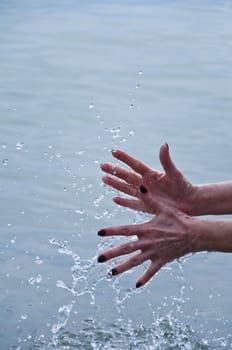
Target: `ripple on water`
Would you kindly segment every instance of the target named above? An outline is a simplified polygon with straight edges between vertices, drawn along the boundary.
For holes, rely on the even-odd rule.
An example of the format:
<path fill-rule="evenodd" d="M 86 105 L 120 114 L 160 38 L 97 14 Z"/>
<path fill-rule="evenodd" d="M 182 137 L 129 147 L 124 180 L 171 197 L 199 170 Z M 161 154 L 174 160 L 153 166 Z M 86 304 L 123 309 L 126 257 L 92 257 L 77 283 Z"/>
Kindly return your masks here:
<path fill-rule="evenodd" d="M 113 349 L 122 350 L 128 349 L 135 350 L 208 350 L 230 349 L 229 345 L 232 339 L 215 340 L 215 344 L 209 344 L 207 340 L 201 339 L 196 334 L 189 325 L 185 325 L 172 317 L 169 316 L 157 319 L 150 328 L 145 327 L 141 324 L 137 326 L 132 325 L 129 321 L 126 326 L 122 326 L 120 323 L 104 325 L 99 323 L 92 319 L 83 320 L 81 330 L 75 334 L 65 330 L 59 334 L 57 345 L 52 344 L 46 345 L 41 342 L 35 342 L 33 349 L 43 350 L 48 349 L 66 350 L 71 349 L 96 350 L 109 350 Z"/>

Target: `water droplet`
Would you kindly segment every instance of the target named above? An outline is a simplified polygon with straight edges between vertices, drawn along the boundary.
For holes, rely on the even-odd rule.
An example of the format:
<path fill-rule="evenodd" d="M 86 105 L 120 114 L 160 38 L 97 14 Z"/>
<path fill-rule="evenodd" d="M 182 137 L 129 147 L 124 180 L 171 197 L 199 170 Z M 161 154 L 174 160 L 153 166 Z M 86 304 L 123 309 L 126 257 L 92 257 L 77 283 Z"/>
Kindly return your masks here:
<path fill-rule="evenodd" d="M 58 280 L 56 283 L 56 286 L 59 288 L 67 289 L 67 287 L 63 281 L 62 280 Z"/>
<path fill-rule="evenodd" d="M 5 166 L 8 164 L 8 159 L 6 158 L 2 160 L 2 165 Z"/>
<path fill-rule="evenodd" d="M 81 215 L 84 214 L 84 210 L 82 209 L 76 209 L 75 212 L 76 213 Z"/>
<path fill-rule="evenodd" d="M 19 150 L 21 150 L 23 148 L 24 144 L 24 142 L 18 141 L 16 145 L 16 149 Z"/>
<path fill-rule="evenodd" d="M 25 320 L 29 317 L 25 314 L 22 314 L 21 317 L 22 320 Z"/>
<path fill-rule="evenodd" d="M 81 151 L 77 151 L 74 153 L 78 155 L 82 155 L 87 151 L 83 150 L 79 150 Z"/>
<path fill-rule="evenodd" d="M 62 154 L 58 152 L 56 154 L 56 158 L 61 158 L 62 156 Z"/>
<path fill-rule="evenodd" d="M 54 245 L 58 245 L 59 244 L 57 240 L 54 238 L 50 238 L 49 241 L 50 244 Z"/>
<path fill-rule="evenodd" d="M 51 144 L 47 147 L 50 149 L 54 148 L 53 147 Z"/>
<path fill-rule="evenodd" d="M 89 105 L 89 109 L 93 109 L 94 107 L 94 103 L 92 101 Z"/>
<path fill-rule="evenodd" d="M 35 261 L 35 263 L 39 265 L 43 263 L 43 260 L 38 256 L 36 256 Z"/>
<path fill-rule="evenodd" d="M 94 203 L 95 207 L 98 207 L 100 203 L 104 198 L 104 195 L 100 195 L 99 197 L 95 198 Z"/>
<path fill-rule="evenodd" d="M 96 213 L 94 217 L 96 220 L 99 220 L 103 217 L 98 213 Z"/>
<path fill-rule="evenodd" d="M 16 237 L 15 237 L 10 240 L 11 244 L 15 244 L 16 240 Z"/>
<path fill-rule="evenodd" d="M 28 281 L 31 285 L 38 284 L 41 282 L 42 282 L 42 275 L 39 274 L 38 276 L 34 277 L 30 277 L 28 280 Z"/>
<path fill-rule="evenodd" d="M 136 87 L 136 89 L 139 89 L 140 88 L 140 84 L 137 84 Z"/>
<path fill-rule="evenodd" d="M 128 136 L 134 136 L 134 131 L 131 130 L 128 134 Z"/>
<path fill-rule="evenodd" d="M 71 249 L 67 246 L 63 245 L 65 246 L 61 246 L 58 250 L 59 253 L 62 254 L 69 255 L 70 257 L 73 253 Z"/>
<path fill-rule="evenodd" d="M 103 125 L 103 121 L 100 115 L 97 115 L 96 117 L 101 125 L 102 123 Z"/>
<path fill-rule="evenodd" d="M 143 75 L 143 71 L 141 69 L 138 73 L 138 75 Z"/>
<path fill-rule="evenodd" d="M 133 107 L 134 109 L 134 104 L 132 102 L 130 105 L 131 110 Z"/>
<path fill-rule="evenodd" d="M 7 148 L 7 145 L 4 143 L 2 143 L 1 146 L 4 150 L 5 149 Z"/>

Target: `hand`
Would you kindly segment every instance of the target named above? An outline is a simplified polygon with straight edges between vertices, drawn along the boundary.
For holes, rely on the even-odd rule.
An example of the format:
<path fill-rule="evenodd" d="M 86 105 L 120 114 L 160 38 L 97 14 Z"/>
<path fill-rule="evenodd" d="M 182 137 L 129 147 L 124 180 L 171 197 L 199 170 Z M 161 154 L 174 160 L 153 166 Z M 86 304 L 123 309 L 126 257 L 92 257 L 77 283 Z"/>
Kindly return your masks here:
<path fill-rule="evenodd" d="M 118 275 L 134 267 L 143 263 L 147 260 L 151 260 L 151 263 L 144 275 L 137 281 L 136 286 L 137 288 L 142 286 L 150 280 L 151 278 L 162 266 L 171 261 L 192 252 L 196 252 L 195 244 L 196 238 L 198 235 L 191 230 L 191 227 L 195 227 L 195 224 L 191 226 L 191 222 L 196 220 L 177 210 L 171 208 L 161 209 L 160 207 L 160 213 L 150 221 L 146 223 L 133 225 L 126 225 L 114 227 L 110 227 L 103 229 L 97 233 L 101 236 L 114 236 L 118 235 L 127 236 L 137 236 L 138 239 L 108 250 L 102 253 L 98 258 L 98 262 L 104 262 L 119 256 L 129 254 L 136 252 L 135 254 L 115 266 L 111 271 L 111 275 Z"/>
<path fill-rule="evenodd" d="M 196 202 L 198 188 L 190 183 L 176 167 L 170 156 L 168 144 L 161 145 L 159 157 L 164 170 L 164 172 L 160 172 L 147 166 L 147 165 L 126 153 L 126 152 L 119 150 L 113 151 L 112 154 L 115 158 L 127 164 L 132 170 L 126 169 L 120 166 L 109 163 L 105 163 L 101 164 L 101 169 L 106 173 L 112 176 L 103 176 L 103 182 L 117 190 L 133 197 L 137 199 L 117 197 L 113 200 L 118 204 L 128 208 L 153 214 L 157 214 L 159 203 L 165 203 L 190 215 L 196 215 L 198 214 L 195 209 L 197 206 Z"/>

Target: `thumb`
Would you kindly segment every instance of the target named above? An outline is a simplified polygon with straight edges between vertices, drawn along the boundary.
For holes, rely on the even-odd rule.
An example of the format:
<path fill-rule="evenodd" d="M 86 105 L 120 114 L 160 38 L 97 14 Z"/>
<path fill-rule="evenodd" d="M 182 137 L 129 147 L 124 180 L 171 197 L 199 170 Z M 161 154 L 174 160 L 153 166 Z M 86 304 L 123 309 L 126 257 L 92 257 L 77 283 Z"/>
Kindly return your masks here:
<path fill-rule="evenodd" d="M 169 149 L 169 147 L 167 143 L 165 143 L 165 144 L 161 146 L 159 155 L 160 161 L 162 165 L 165 172 L 169 177 L 178 176 L 182 175 L 175 165 L 170 156 Z"/>

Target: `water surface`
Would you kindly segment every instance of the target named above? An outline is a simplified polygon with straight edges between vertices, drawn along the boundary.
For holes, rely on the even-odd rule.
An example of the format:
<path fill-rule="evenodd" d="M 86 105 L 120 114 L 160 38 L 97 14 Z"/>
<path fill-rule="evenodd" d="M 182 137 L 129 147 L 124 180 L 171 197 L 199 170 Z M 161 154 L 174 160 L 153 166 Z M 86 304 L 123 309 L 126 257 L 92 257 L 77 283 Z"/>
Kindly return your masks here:
<path fill-rule="evenodd" d="M 231 1 L 73 1 L 13 0 L 0 3 L 0 97 L 0 168 L 1 174 L 0 191 L 1 205 L 0 252 L 1 265 L 0 278 L 0 339 L 1 349 L 232 349 L 231 258 L 230 254 L 198 254 L 179 264 L 175 262 L 162 269 L 144 290 L 135 290 L 134 283 L 145 267 L 138 268 L 115 279 L 108 278 L 107 272 L 112 263 L 98 266 L 96 256 L 108 246 L 117 244 L 120 239 L 99 240 L 96 231 L 106 225 L 145 221 L 148 217 L 115 207 L 111 200 L 113 194 L 102 186 L 99 162 L 111 160 L 110 149 L 119 147 L 124 149 L 155 167 L 160 168 L 157 155 L 161 144 L 167 141 L 177 164 L 192 182 L 198 183 L 231 179 L 230 152 L 232 148 L 231 130 L 232 88 Z"/>

